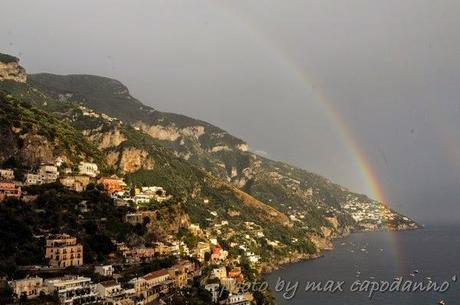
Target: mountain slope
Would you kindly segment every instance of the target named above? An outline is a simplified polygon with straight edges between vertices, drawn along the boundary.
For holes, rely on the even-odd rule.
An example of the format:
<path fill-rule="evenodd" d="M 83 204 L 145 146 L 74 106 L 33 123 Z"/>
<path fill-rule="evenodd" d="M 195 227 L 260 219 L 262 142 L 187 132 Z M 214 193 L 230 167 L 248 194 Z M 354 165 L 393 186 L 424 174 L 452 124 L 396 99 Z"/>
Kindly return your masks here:
<path fill-rule="evenodd" d="M 387 208 L 382 204 L 363 195 L 353 193 L 320 176 L 284 163 L 272 161 L 250 152 L 245 142 L 210 124 L 180 115 L 161 112 L 143 104 L 130 95 L 128 89 L 119 82 L 109 78 L 86 75 L 71 75 L 63 76 L 48 74 L 30 75 L 31 83 L 56 99 L 69 100 L 117 118 L 137 130 L 141 131 L 182 158 L 217 177 L 227 181 L 261 201 L 288 215 L 290 219 L 306 230 L 324 235 L 328 230 L 340 234 L 350 225 L 358 229 L 396 229 L 416 226 L 413 221 Z M 389 217 L 378 219 L 385 212 Z"/>
<path fill-rule="evenodd" d="M 40 155 L 34 157 L 20 144 L 13 153 L 1 152 L 6 155 L 1 159 L 0 166 L 23 166 L 25 170 L 32 169 L 34 164 L 51 161 L 58 156 L 63 156 L 74 164 L 81 160 L 95 160 L 109 172 L 114 171 L 124 176 L 131 185 L 160 185 L 174 198 L 163 205 L 153 205 L 144 208 L 155 212 L 156 217 L 144 238 L 154 236 L 155 240 L 165 240 L 169 234 L 175 235 L 181 230 L 187 230 L 191 224 L 199 224 L 209 237 L 215 236 L 223 239 L 222 244 L 235 241 L 249 249 L 266 263 L 285 259 L 296 253 L 305 256 L 316 252 L 307 230 L 295 226 L 288 216 L 247 194 L 225 181 L 220 180 L 173 154 L 170 150 L 163 147 L 154 139 L 129 125 L 103 114 L 99 114 L 74 102 L 54 99 L 29 83 L 0 82 L 1 97 L 0 110 L 1 133 L 9 134 L 18 128 L 22 131 L 10 141 L 19 141 L 20 135 L 31 134 L 43 135 L 42 142 L 48 147 L 50 156 Z M 267 247 L 266 240 L 277 240 L 283 245 L 278 248 Z M 14 155 L 25 156 L 12 164 L 9 157 Z M 38 234 L 43 227 L 32 227 L 31 231 Z"/>
<path fill-rule="evenodd" d="M 4 91 L 0 91 L 0 135 L 2 146 L 2 150 L 0 150 L 0 163 L 7 164 L 18 167 L 31 168 L 38 166 L 41 163 L 53 163 L 59 157 L 70 166 L 78 164 L 79 161 L 88 160 L 97 163 L 100 167 L 104 168 L 105 163 L 102 154 L 97 150 L 93 144 L 83 138 L 81 134 L 70 126 L 25 102 L 14 99 L 11 95 Z"/>

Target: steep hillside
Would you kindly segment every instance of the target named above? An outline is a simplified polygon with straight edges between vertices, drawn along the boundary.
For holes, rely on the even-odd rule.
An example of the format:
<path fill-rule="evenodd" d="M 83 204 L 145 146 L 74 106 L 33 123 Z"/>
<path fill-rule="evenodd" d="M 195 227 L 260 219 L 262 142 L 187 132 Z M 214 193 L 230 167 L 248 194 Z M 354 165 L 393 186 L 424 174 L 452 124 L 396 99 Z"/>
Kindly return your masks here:
<path fill-rule="evenodd" d="M 162 241 L 169 235 L 185 230 L 192 224 L 199 225 L 208 237 L 218 237 L 226 244 L 236 240 L 267 263 L 289 258 L 294 254 L 304 257 L 317 251 L 309 238 L 314 237 L 304 228 L 295 226 L 288 216 L 247 194 L 225 181 L 220 180 L 191 164 L 160 145 L 157 140 L 127 124 L 105 114 L 98 113 L 73 101 L 55 99 L 29 83 L 7 82 L 0 82 L 1 96 L 1 121 L 2 133 L 14 149 L 10 152 L 2 151 L 1 166 L 15 167 L 34 162 L 38 165 L 42 162 L 51 161 L 59 155 L 73 164 L 81 160 L 95 160 L 109 172 L 115 172 L 123 176 L 130 185 L 159 185 L 172 195 L 172 199 L 162 205 L 146 205 L 143 209 L 154 211 L 157 216 L 143 237 Z M 32 136 L 40 137 L 30 149 L 20 141 Z M 267 247 L 267 241 L 276 240 L 280 242 L 279 248 Z M 47 155 L 31 156 L 39 150 L 42 144 L 46 149 Z M 44 227 L 32 227 L 31 231 L 38 234 Z M 108 229 L 109 238 L 119 238 L 114 233 Z M 77 204 L 72 198 L 69 204 Z"/>
<path fill-rule="evenodd" d="M 26 169 L 35 167 L 43 163 L 54 163 L 58 157 L 70 166 L 78 164 L 79 161 L 88 160 L 98 163 L 100 167 L 104 168 L 105 163 L 101 153 L 96 148 L 94 145 L 84 139 L 80 133 L 69 125 L 23 101 L 18 100 L 5 91 L 0 91 L 0 137 L 2 145 L 0 152 L 0 164 L 12 166 Z"/>
<path fill-rule="evenodd" d="M 350 226 L 360 229 L 397 229 L 417 226 L 409 219 L 388 209 L 384 205 L 365 196 L 353 193 L 320 176 L 284 163 L 269 160 L 248 151 L 248 145 L 243 141 L 208 123 L 179 115 L 161 112 L 144 105 L 130 95 L 128 89 L 116 80 L 102 77 L 85 75 L 75 75 L 61 76 L 49 74 L 30 75 L 31 83 L 55 98 L 72 101 L 117 118 L 154 139 L 162 145 L 170 149 L 178 156 L 219 178 L 223 179 L 265 203 L 288 215 L 290 219 L 309 231 L 329 235 L 329 229 L 335 234 L 342 233 Z M 382 218 L 384 214 L 390 216 Z"/>

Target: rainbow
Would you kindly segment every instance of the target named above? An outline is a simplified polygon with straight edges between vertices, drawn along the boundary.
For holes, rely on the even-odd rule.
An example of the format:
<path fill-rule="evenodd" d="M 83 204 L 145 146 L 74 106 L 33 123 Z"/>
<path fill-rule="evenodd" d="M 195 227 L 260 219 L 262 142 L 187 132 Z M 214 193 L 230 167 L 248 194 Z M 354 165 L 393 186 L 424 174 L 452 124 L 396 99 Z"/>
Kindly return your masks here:
<path fill-rule="evenodd" d="M 252 34 L 254 39 L 266 49 L 287 73 L 293 76 L 294 80 L 298 82 L 301 87 L 305 89 L 307 94 L 312 97 L 320 104 L 331 123 L 335 126 L 339 136 L 350 155 L 365 186 L 366 192 L 370 197 L 388 207 L 389 201 L 384 195 L 384 191 L 378 178 L 365 151 L 362 150 L 352 131 L 341 114 L 334 106 L 325 93 L 320 90 L 318 85 L 299 63 L 295 59 L 286 48 L 266 35 L 245 17 L 237 12 L 223 1 L 211 1 L 210 3 L 219 6 L 222 10 L 230 19 L 237 20 L 240 26 L 244 26 L 244 30 L 248 31 Z M 387 235 L 392 245 L 392 250 L 394 261 L 399 272 L 406 274 L 407 270 L 397 235 L 394 231 L 389 230 Z"/>

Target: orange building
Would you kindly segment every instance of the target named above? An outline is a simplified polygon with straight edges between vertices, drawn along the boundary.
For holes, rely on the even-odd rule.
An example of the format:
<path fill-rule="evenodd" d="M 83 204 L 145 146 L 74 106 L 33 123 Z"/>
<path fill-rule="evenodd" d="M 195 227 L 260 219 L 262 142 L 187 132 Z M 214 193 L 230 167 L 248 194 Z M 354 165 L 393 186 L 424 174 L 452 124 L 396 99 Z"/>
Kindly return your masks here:
<path fill-rule="evenodd" d="M 0 182 L 0 201 L 2 201 L 6 199 L 7 198 L 20 198 L 21 196 L 21 187 L 15 185 L 15 183 L 11 182 Z"/>
<path fill-rule="evenodd" d="M 236 267 L 234 268 L 228 272 L 228 277 L 230 278 L 234 278 L 236 281 L 241 283 L 244 282 L 244 275 L 242 273 L 241 267 Z"/>
<path fill-rule="evenodd" d="M 105 191 L 111 194 L 125 191 L 125 190 L 127 186 L 125 182 L 121 179 L 116 176 L 111 176 L 113 177 L 101 177 L 97 182 L 103 186 Z"/>
<path fill-rule="evenodd" d="M 66 234 L 62 234 L 58 235 L 52 235 L 47 238 L 46 241 L 45 258 L 49 259 L 49 265 L 52 267 L 61 267 L 63 268 L 73 266 L 79 266 L 83 265 L 83 246 L 80 244 L 78 244 L 76 238 Z"/>

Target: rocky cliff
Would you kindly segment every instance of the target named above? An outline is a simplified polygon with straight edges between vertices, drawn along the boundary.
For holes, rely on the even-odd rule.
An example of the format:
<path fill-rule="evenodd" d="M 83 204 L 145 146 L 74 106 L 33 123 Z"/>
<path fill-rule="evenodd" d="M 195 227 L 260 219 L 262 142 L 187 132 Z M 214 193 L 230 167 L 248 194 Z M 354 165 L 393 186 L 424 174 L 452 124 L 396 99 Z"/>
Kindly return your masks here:
<path fill-rule="evenodd" d="M 1 90 L 0 85 L 0 141 L 2 145 L 0 152 L 0 165 L 5 165 L 22 169 L 30 169 L 35 168 L 42 163 L 54 163 L 58 157 L 62 160 L 69 166 L 76 165 L 81 161 L 86 160 L 98 163 L 104 169 L 104 164 L 103 157 L 94 145 L 84 139 L 80 133 L 69 125 L 42 111 L 33 107 L 28 103 L 16 99 L 6 92 Z"/>
<path fill-rule="evenodd" d="M 8 80 L 12 80 L 18 82 L 25 83 L 27 79 L 27 75 L 24 68 L 19 65 L 19 59 L 15 57 L 8 55 L 0 53 L 0 81 Z"/>

